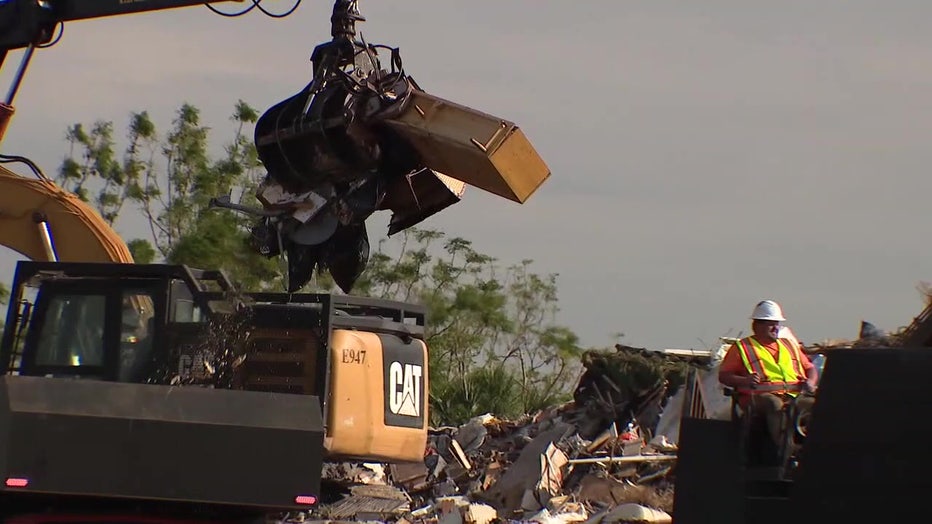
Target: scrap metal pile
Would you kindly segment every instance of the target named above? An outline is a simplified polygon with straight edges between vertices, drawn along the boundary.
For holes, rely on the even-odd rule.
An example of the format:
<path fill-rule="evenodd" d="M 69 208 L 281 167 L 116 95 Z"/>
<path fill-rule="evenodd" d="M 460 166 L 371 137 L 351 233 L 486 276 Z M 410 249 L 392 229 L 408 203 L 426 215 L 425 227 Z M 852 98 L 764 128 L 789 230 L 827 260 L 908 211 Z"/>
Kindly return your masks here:
<path fill-rule="evenodd" d="M 519 128 L 512 122 L 465 107 L 426 93 L 405 73 L 398 48 L 367 43 L 357 32 L 356 23 L 366 20 L 357 9 L 357 0 L 336 0 L 331 19 L 332 41 L 317 46 L 312 54 L 313 78 L 303 90 L 268 109 L 258 120 L 254 134 L 257 153 L 268 174 L 256 193 L 262 209 L 252 208 L 231 201 L 228 197 L 215 199 L 212 204 L 259 216 L 252 230 L 252 248 L 266 257 L 286 256 L 289 293 L 304 287 L 316 270 L 327 270 L 344 292 L 349 292 L 368 263 L 369 244 L 365 221 L 378 210 L 392 211 L 388 235 L 404 230 L 461 200 L 466 184 L 523 204 L 549 176 L 551 172 Z M 381 64 L 379 51 L 390 54 L 387 68 Z"/>
<path fill-rule="evenodd" d="M 614 352 L 588 352 L 583 361 L 586 368 L 570 402 L 510 421 L 487 415 L 477 417 L 460 426 L 432 428 L 423 463 L 405 464 L 340 463 L 327 465 L 324 478 L 343 491 L 342 498 L 324 502 L 314 513 L 302 516 L 305 520 L 406 522 L 485 523 L 500 519 L 547 523 L 568 522 L 670 522 L 676 449 L 662 437 L 651 438 L 652 428 L 662 404 L 671 393 L 684 364 L 653 357 L 635 349 L 619 348 Z M 640 423 L 639 415 L 649 419 Z"/>

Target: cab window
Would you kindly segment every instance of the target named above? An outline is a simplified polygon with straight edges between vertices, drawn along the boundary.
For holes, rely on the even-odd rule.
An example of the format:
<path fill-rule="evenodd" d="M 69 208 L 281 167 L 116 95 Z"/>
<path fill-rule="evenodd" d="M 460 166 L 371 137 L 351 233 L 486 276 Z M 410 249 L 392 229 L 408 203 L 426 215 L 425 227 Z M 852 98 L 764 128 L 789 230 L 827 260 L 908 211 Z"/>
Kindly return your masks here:
<path fill-rule="evenodd" d="M 51 297 L 39 336 L 35 364 L 40 367 L 97 366 L 104 366 L 104 333 L 106 300 L 104 295 L 78 294 L 62 294 Z"/>
<path fill-rule="evenodd" d="M 122 307 L 120 349 L 118 375 L 118 381 L 125 382 L 143 382 L 153 362 L 154 309 L 155 297 L 153 293 L 146 290 L 123 290 L 122 295 Z"/>

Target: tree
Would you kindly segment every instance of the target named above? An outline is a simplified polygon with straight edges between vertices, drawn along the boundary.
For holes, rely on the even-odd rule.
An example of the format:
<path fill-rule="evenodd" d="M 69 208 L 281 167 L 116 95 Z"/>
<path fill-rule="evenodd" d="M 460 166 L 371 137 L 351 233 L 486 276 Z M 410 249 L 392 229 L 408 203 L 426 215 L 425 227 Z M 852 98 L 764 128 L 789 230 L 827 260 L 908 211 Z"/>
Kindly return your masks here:
<path fill-rule="evenodd" d="M 177 111 L 172 127 L 164 138 L 160 139 L 155 125 L 146 111 L 132 113 L 127 132 L 127 145 L 119 158 L 111 122 L 99 121 L 88 127 L 79 123 L 68 128 L 66 136 L 71 151 L 61 166 L 56 180 L 62 186 L 93 205 L 108 223 L 114 224 L 129 205 L 135 205 L 142 213 L 150 230 L 150 239 L 132 239 L 127 244 L 137 262 L 165 261 L 198 267 L 223 269 L 245 290 L 263 289 L 281 285 L 277 261 L 267 259 L 244 247 L 248 237 L 249 218 L 229 211 L 209 207 L 210 198 L 228 194 L 238 203 L 259 207 L 254 193 L 261 175 L 254 145 L 246 131 L 258 120 L 259 113 L 243 101 L 238 101 L 231 118 L 235 128 L 233 141 L 226 145 L 222 158 L 212 160 L 208 152 L 210 129 L 201 123 L 199 109 L 184 103 Z"/>
<path fill-rule="evenodd" d="M 495 259 L 474 249 L 471 242 L 462 238 L 448 238 L 440 231 L 412 228 L 400 234 L 398 241 L 380 241 L 357 285 L 360 293 L 398 300 L 421 302 L 427 306 L 429 318 L 427 340 L 430 351 L 431 402 L 436 421 L 455 423 L 488 411 L 507 416 L 536 410 L 569 398 L 568 386 L 575 375 L 581 350 L 577 336 L 569 329 L 555 323 L 558 302 L 556 275 L 541 276 L 531 271 L 532 261 L 526 260 L 502 270 Z"/>

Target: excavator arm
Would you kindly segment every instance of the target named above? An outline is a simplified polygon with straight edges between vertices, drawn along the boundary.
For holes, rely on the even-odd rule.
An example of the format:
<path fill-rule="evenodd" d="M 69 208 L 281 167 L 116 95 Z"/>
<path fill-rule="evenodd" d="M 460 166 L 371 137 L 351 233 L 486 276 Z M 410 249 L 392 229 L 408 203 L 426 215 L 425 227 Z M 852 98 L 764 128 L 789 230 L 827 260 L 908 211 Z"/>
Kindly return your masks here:
<path fill-rule="evenodd" d="M 246 0 L 0 0 L 0 56 L 10 50 L 48 44 L 52 39 L 57 25 L 64 22 L 138 13 L 222 2 L 242 2 Z"/>
<path fill-rule="evenodd" d="M 0 68 L 2 68 L 9 51 L 26 48 L 5 99 L 0 100 L 0 142 L 14 113 L 13 102 L 35 49 L 50 46 L 55 36 L 56 28 L 66 22 L 122 15 L 224 2 L 242 2 L 246 0 L 0 0 Z M 257 5 L 260 0 L 251 0 Z"/>
<path fill-rule="evenodd" d="M 16 251 L 29 259 L 39 261 L 133 263 L 133 258 L 125 243 L 109 224 L 92 208 L 74 194 L 66 191 L 49 179 L 43 178 L 32 179 L 21 176 L 0 166 L 0 244 Z"/>

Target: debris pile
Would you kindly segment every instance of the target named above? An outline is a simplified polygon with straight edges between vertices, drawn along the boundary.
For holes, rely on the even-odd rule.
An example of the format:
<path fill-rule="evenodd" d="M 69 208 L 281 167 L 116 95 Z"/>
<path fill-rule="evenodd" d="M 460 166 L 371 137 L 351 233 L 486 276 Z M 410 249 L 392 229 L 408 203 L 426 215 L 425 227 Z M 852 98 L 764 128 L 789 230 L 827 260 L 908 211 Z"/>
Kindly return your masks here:
<path fill-rule="evenodd" d="M 302 520 L 380 521 L 401 523 L 484 524 L 492 522 L 585 523 L 631 522 L 644 523 L 671 523 L 679 421 L 684 414 L 706 418 L 730 418 L 731 399 L 724 395 L 717 379 L 717 365 L 735 339 L 722 336 L 718 350 L 653 350 L 617 344 L 614 352 L 587 352 L 581 361 L 585 369 L 569 402 L 509 421 L 489 414 L 473 418 L 463 425 L 431 428 L 423 462 L 404 464 L 328 464 L 324 473 L 329 482 L 341 488 L 342 495 L 320 505 L 314 512 L 301 516 Z M 835 349 L 901 345 L 904 332 L 886 333 L 863 321 L 856 341 L 833 340 L 807 346 L 807 352 L 818 360 Z M 905 332 L 926 336 L 932 329 L 932 313 L 926 314 Z"/>
<path fill-rule="evenodd" d="M 586 368 L 570 402 L 508 421 L 489 414 L 477 417 L 458 427 L 432 428 L 423 462 L 408 464 L 329 464 L 325 470 L 326 481 L 342 488 L 343 498 L 321 505 L 308 519 L 397 522 L 426 522 L 480 524 L 502 520 L 548 523 L 590 522 L 671 522 L 673 495 L 673 476 L 677 449 L 663 437 L 651 438 L 664 402 L 683 381 L 685 364 L 648 355 L 636 348 L 618 347 L 616 352 L 589 352 L 582 361 Z"/>

